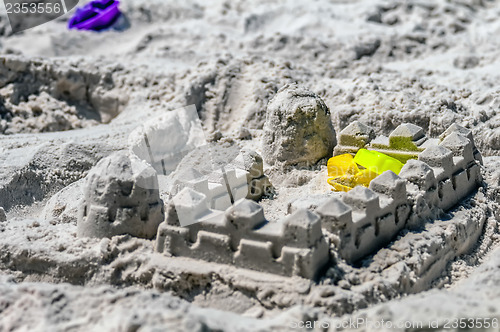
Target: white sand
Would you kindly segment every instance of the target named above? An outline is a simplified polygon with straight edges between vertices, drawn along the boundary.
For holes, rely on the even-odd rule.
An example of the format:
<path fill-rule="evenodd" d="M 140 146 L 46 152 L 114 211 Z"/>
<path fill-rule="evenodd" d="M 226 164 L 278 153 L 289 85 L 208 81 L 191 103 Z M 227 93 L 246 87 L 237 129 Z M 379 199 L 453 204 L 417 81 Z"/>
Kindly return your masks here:
<path fill-rule="evenodd" d="M 97 33 L 66 30 L 67 17 L 12 36 L 4 14 L 0 23 L 0 207 L 6 208 L 7 222 L 0 221 L 0 330 L 61 331 L 117 330 L 216 331 L 289 331 L 293 321 L 320 320 L 333 326 L 341 319 L 364 317 L 376 320 L 426 321 L 476 317 L 500 318 L 498 195 L 500 191 L 500 87 L 500 2 L 487 0 L 329 1 L 202 1 L 124 0 L 122 8 L 132 24 L 128 30 Z M 485 187 L 440 219 L 426 224 L 420 232 L 406 232 L 356 268 L 342 262 L 328 269 L 319 284 L 298 278 L 287 278 L 186 259 L 168 258 L 153 251 L 153 241 L 124 236 L 101 240 L 76 238 L 76 212 L 81 194 L 77 183 L 102 157 L 126 148 L 129 133 L 148 117 L 191 104 L 197 106 L 207 134 L 216 131 L 262 153 L 263 127 L 267 103 L 286 83 L 296 83 L 318 94 L 329 108 L 336 133 L 356 119 L 372 126 L 378 134 L 387 135 L 403 121 L 419 125 L 433 138 L 455 122 L 471 129 L 484 158 Z M 265 171 L 278 190 L 276 197 L 262 201 L 267 219 L 277 221 L 298 206 L 314 208 L 326 190 L 325 166 L 317 165 L 315 170 L 297 170 L 285 175 L 266 167 Z M 450 237 L 457 236 L 465 252 L 451 246 Z M 240 139 L 242 131 L 249 130 L 252 139 Z"/>

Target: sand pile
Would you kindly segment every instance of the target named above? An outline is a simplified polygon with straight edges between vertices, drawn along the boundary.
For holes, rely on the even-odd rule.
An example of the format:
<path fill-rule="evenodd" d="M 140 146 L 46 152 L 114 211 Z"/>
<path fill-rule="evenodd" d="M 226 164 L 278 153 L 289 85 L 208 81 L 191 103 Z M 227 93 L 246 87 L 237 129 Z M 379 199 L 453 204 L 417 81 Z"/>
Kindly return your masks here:
<path fill-rule="evenodd" d="M 118 114 L 127 98 L 120 97 L 113 80 L 112 69 L 102 76 L 102 72 L 96 73 L 90 65 L 80 69 L 73 64 L 63 64 L 59 62 L 48 62 L 43 60 L 29 61 L 20 57 L 7 57 L 2 59 L 2 66 L 0 100 L 0 132 L 4 134 L 48 132 L 62 131 L 92 126 L 102 122 L 107 123 Z"/>

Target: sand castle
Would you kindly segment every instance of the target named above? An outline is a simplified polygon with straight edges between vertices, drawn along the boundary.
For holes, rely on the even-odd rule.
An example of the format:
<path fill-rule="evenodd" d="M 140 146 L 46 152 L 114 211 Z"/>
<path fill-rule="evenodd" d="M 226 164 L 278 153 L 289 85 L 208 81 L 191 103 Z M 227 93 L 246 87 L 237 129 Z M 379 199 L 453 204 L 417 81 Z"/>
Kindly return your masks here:
<path fill-rule="evenodd" d="M 382 153 L 398 160 L 398 175 L 388 170 L 336 198 L 331 198 L 314 211 L 298 209 L 279 222 L 270 222 L 265 218 L 263 208 L 256 202 L 271 184 L 264 174 L 262 158 L 255 152 L 238 148 L 230 142 L 218 142 L 211 147 L 205 143 L 195 108 L 183 113 L 168 113 L 164 119 L 157 120 L 132 132 L 129 152 L 122 152 L 102 160 L 90 174 L 86 185 L 84 208 L 78 222 L 79 236 L 109 237 L 122 234 L 151 238 L 156 236 L 155 250 L 166 255 L 186 257 L 286 276 L 296 276 L 315 279 L 331 261 L 331 253 L 335 252 L 348 263 L 354 263 L 388 244 L 404 228 L 417 228 L 452 207 L 482 184 L 480 168 L 482 157 L 475 145 L 470 130 L 454 124 L 438 138 L 427 138 L 422 128 L 412 124 L 401 124 L 387 137 L 375 137 L 373 129 L 356 121 L 340 132 L 333 154 L 355 154 L 362 149 L 368 156 Z M 317 140 L 308 141 L 309 133 L 319 126 L 328 129 L 329 111 L 317 96 L 292 86 L 285 86 L 274 99 L 292 98 L 290 118 L 297 119 L 305 115 L 304 128 L 298 138 L 295 130 L 284 130 L 280 140 L 288 142 L 288 136 L 315 146 Z M 295 143 L 286 154 L 293 154 L 296 150 L 309 156 L 310 151 Z M 175 152 L 167 135 L 180 130 Z M 166 215 L 164 219 L 160 192 L 165 192 Z M 287 111 L 271 102 L 272 109 L 279 114 Z M 329 150 L 310 158 L 314 162 Z M 193 141 L 188 132 L 195 133 Z M 269 122 L 277 121 L 270 115 Z M 166 168 L 174 171 L 167 175 Z"/>
<path fill-rule="evenodd" d="M 319 229 L 332 235 L 331 249 L 338 251 L 341 257 L 351 263 L 375 251 L 390 242 L 400 230 L 409 226 L 414 227 L 450 208 L 478 187 L 482 182 L 480 170 L 481 156 L 465 128 L 455 125 L 449 128 L 440 139 L 429 139 L 411 133 L 422 131 L 416 130 L 416 126 L 403 124 L 394 131 L 401 134 L 409 127 L 407 136 L 400 135 L 398 139 L 411 149 L 415 146 L 423 146 L 421 152 L 415 155 L 419 159 L 408 159 L 399 176 L 388 170 L 370 182 L 369 188 L 359 186 L 344 195 L 341 199 L 333 198 L 313 212 L 301 209 L 278 224 L 265 221 L 261 207 L 255 202 L 242 200 L 223 213 L 210 211 L 205 195 L 187 188 L 179 194 L 178 202 L 170 207 L 166 220 L 159 228 L 156 249 L 169 255 L 189 257 L 284 275 L 296 275 L 308 278 L 315 277 L 329 260 L 325 240 Z M 196 224 L 186 228 L 179 227 L 178 216 L 188 214 L 197 220 Z M 352 143 L 365 133 L 352 132 L 352 127 L 340 133 L 340 143 L 350 141 L 344 137 L 348 131 Z M 391 153 L 405 158 L 414 151 L 398 150 Z M 372 148 L 368 139 L 363 147 L 359 144 L 356 148 Z M 369 128 L 356 122 L 356 128 Z M 347 151 L 343 145 L 334 151 Z"/>

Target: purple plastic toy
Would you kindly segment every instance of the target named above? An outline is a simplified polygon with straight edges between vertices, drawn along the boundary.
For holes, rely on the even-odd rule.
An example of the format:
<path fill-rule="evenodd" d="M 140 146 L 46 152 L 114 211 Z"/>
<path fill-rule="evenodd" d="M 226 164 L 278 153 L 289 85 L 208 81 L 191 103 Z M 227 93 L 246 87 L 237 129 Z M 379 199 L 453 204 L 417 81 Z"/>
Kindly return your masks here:
<path fill-rule="evenodd" d="M 68 27 L 69 29 L 90 30 L 100 30 L 105 29 L 113 25 L 121 13 L 118 7 L 120 2 L 116 0 L 95 0 L 88 3 L 82 7 L 77 9 L 73 17 L 69 20 Z"/>

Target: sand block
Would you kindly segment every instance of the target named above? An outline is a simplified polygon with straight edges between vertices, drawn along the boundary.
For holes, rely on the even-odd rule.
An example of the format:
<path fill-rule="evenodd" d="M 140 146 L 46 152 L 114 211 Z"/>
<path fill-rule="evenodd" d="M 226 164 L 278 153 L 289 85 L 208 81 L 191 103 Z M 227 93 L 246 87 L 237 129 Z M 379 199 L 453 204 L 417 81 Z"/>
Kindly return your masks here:
<path fill-rule="evenodd" d="M 335 156 L 347 153 L 355 154 L 358 150 L 358 149 L 366 147 L 375 136 L 375 132 L 372 128 L 358 121 L 354 121 L 340 132 L 339 137 L 339 144 L 335 147 L 334 152 Z"/>
<path fill-rule="evenodd" d="M 245 268 L 257 270 L 265 270 L 271 272 L 271 273 L 282 274 L 280 270 L 284 267 L 278 263 L 277 265 L 273 256 L 272 243 L 270 242 L 263 242 L 245 239 L 242 239 L 240 243 L 239 249 L 234 258 L 235 262 L 235 265 Z M 259 256 L 258 260 L 254 259 Z"/>
<path fill-rule="evenodd" d="M 164 252 L 173 255 L 183 256 L 191 253 L 191 250 L 187 244 L 187 240 L 189 236 L 189 229 L 182 227 L 172 226 L 165 223 L 161 223 L 159 227 L 155 244 L 155 250 L 158 252 Z"/>
<path fill-rule="evenodd" d="M 299 209 L 298 211 L 288 217 L 283 221 L 285 232 L 284 240 L 286 245 L 294 247 L 304 247 L 306 248 L 314 246 L 314 244 L 322 238 L 323 234 L 322 234 L 320 217 L 316 214 L 305 209 Z"/>
<path fill-rule="evenodd" d="M 354 121 L 340 132 L 339 139 L 339 144 L 342 145 L 351 146 L 361 148 L 367 145 L 375 136 L 374 130 L 370 127 L 358 121 Z"/>
<path fill-rule="evenodd" d="M 351 207 L 354 211 L 366 211 L 366 212 L 380 209 L 379 204 L 379 198 L 377 194 L 373 191 L 367 188 L 361 186 L 357 186 L 343 196 L 343 202 Z"/>
<path fill-rule="evenodd" d="M 441 145 L 426 148 L 421 154 L 420 152 L 418 159 L 433 168 L 436 178 L 439 181 L 450 178 L 454 171 L 453 152 L 449 149 Z"/>
<path fill-rule="evenodd" d="M 352 223 L 352 208 L 346 204 L 341 200 L 337 198 L 332 198 L 319 207 L 316 211 L 320 216 L 322 221 L 322 225 L 329 231 L 333 233 L 337 233 L 344 230 L 349 227 Z"/>
<path fill-rule="evenodd" d="M 425 163 L 421 161 L 417 160 L 409 160 L 405 165 L 401 171 L 399 175 L 403 178 L 407 179 L 411 183 L 417 185 L 420 190 L 426 191 L 432 188 L 437 186 L 437 182 L 435 178 L 434 173 L 431 167 Z"/>
<path fill-rule="evenodd" d="M 436 146 L 430 147 L 423 151 L 419 156 L 419 160 L 427 164 L 432 167 L 439 167 L 451 172 L 453 168 L 453 152 L 449 149 L 444 146 L 438 145 L 440 146 Z"/>
<path fill-rule="evenodd" d="M 206 261 L 209 261 L 217 263 L 229 264 L 233 263 L 232 252 L 230 245 L 230 237 L 226 235 L 222 234 L 218 234 L 210 232 L 204 231 L 199 231 L 198 236 L 198 240 L 191 249 L 193 253 L 194 258 L 202 259 Z"/>
<path fill-rule="evenodd" d="M 371 181 L 369 188 L 376 193 L 384 195 L 390 198 L 395 201 L 399 201 L 406 200 L 406 181 L 391 171 L 386 171 Z"/>
<path fill-rule="evenodd" d="M 232 206 L 226 210 L 225 214 L 225 218 L 228 223 L 233 226 L 233 229 L 237 232 L 244 233 L 257 227 L 261 225 L 265 222 L 264 212 L 262 206 L 255 202 L 251 200 L 245 199 L 240 199 Z"/>
<path fill-rule="evenodd" d="M 467 138 L 472 142 L 474 158 L 482 164 L 483 163 L 482 156 L 480 152 L 475 144 L 473 136 L 471 130 L 464 127 L 458 124 L 454 123 L 439 137 L 440 141 L 442 141 L 447 137 L 453 133 L 455 132 Z"/>
<path fill-rule="evenodd" d="M 462 157 L 467 165 L 474 160 L 473 149 L 473 145 L 471 141 L 466 137 L 457 132 L 453 132 L 444 138 L 440 145 L 447 148 L 452 151 L 454 157 Z"/>
<path fill-rule="evenodd" d="M 173 203 L 175 206 L 178 215 L 179 221 L 181 226 L 187 226 L 197 222 L 200 218 L 209 213 L 209 203 L 207 197 L 203 194 L 192 189 L 186 187 L 172 199 Z"/>
<path fill-rule="evenodd" d="M 418 151 L 418 146 L 422 144 L 426 139 L 425 134 L 422 128 L 416 125 L 409 123 L 403 123 L 396 128 L 389 136 L 389 143 L 392 148 L 397 150 Z"/>
<path fill-rule="evenodd" d="M 472 131 L 456 123 L 454 123 L 443 132 L 438 138 L 442 141 L 448 136 L 455 132 L 467 138 L 471 141 L 473 141 L 473 138 Z"/>
<path fill-rule="evenodd" d="M 324 267 L 329 261 L 329 248 L 325 241 L 319 241 L 315 248 L 309 249 L 290 248 L 286 246 L 282 248 L 281 260 L 287 264 L 283 264 L 287 270 L 293 269 L 287 273 L 289 274 L 302 276 L 303 278 L 316 279 Z M 288 263 L 293 256 L 294 261 L 293 265 Z"/>

